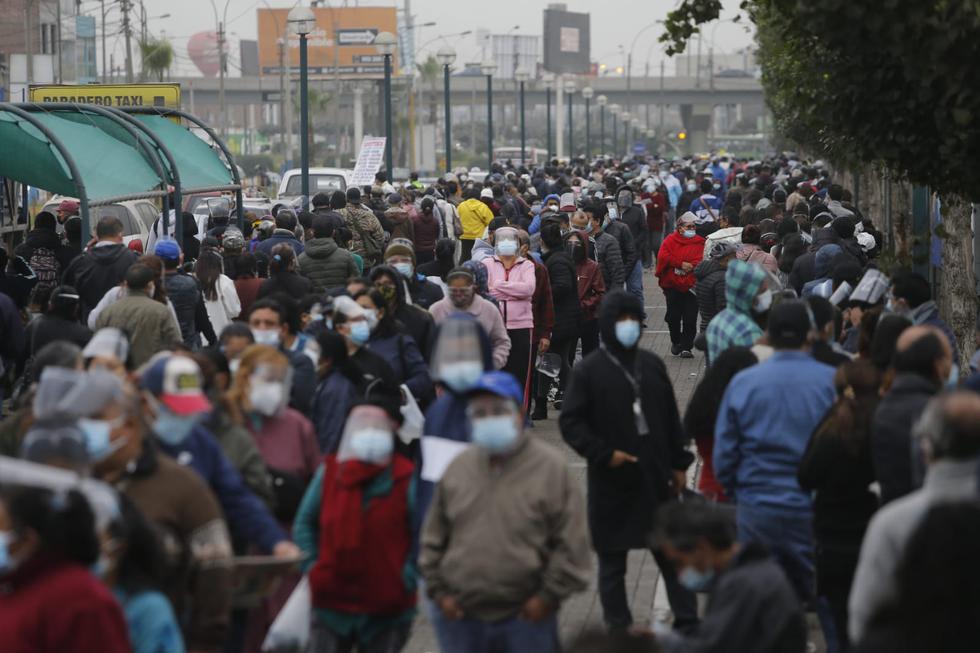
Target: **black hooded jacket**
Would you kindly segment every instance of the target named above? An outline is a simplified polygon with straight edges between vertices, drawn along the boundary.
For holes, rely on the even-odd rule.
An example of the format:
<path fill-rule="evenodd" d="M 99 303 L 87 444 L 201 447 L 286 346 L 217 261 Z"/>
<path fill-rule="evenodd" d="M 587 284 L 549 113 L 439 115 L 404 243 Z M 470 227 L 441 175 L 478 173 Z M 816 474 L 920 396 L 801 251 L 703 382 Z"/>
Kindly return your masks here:
<path fill-rule="evenodd" d="M 64 272 L 62 283 L 72 286 L 79 290 L 82 322 L 86 321 L 89 313 L 110 289 L 120 284 L 124 278 L 127 271 L 138 259 L 137 253 L 129 249 L 122 243 L 98 244 L 88 251 L 75 258 Z"/>
<path fill-rule="evenodd" d="M 400 282 L 404 279 L 399 272 L 392 267 L 383 265 L 373 268 L 370 279 L 375 282 L 381 274 L 386 274 L 399 282 L 395 284 L 396 290 L 396 309 L 393 317 L 404 325 L 406 333 L 414 339 L 425 361 L 429 362 L 434 341 L 435 333 L 435 323 L 430 313 L 416 306 L 407 303 L 405 296 L 405 283 Z"/>
<path fill-rule="evenodd" d="M 588 517 L 594 545 L 597 551 L 619 551 L 647 547 L 657 505 L 671 497 L 672 470 L 686 470 L 694 456 L 684 448 L 687 443 L 670 378 L 662 359 L 638 345 L 632 349 L 624 349 L 616 340 L 615 325 L 620 316 L 627 314 L 640 321 L 643 314 L 642 301 L 619 289 L 606 295 L 600 307 L 598 320 L 604 346 L 593 352 L 573 368 L 572 380 L 566 392 L 560 418 L 560 427 L 563 439 L 586 460 L 588 467 Z M 623 368 L 629 372 L 640 388 L 639 399 L 648 429 L 648 435 L 639 435 L 633 407 L 637 395 Z M 609 463 L 615 449 L 638 457 L 638 462 L 610 468 Z"/>
<path fill-rule="evenodd" d="M 554 307 L 554 322 L 551 339 L 556 341 L 567 340 L 576 336 L 579 331 L 579 323 L 581 319 L 581 306 L 578 295 L 577 275 L 575 265 L 568 253 L 563 248 L 545 252 L 542 257 L 548 272 Z"/>
<path fill-rule="evenodd" d="M 622 222 L 628 226 L 633 237 L 637 255 L 637 260 L 646 260 L 649 247 L 648 228 L 645 209 L 641 206 L 634 203 L 632 199 L 632 190 L 629 185 L 623 184 L 617 190 L 617 203 L 619 192 L 626 191 L 631 193 L 630 205 L 626 207 L 619 207 Z M 627 269 L 627 276 L 633 270 L 632 266 Z"/>

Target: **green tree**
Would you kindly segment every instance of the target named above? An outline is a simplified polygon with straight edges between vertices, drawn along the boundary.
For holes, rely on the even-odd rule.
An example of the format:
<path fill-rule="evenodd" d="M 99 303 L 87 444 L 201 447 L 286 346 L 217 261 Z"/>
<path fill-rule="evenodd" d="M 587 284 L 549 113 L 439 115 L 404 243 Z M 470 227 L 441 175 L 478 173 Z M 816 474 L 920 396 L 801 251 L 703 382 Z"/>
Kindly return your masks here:
<path fill-rule="evenodd" d="M 174 56 L 173 48 L 170 42 L 162 39 L 149 39 L 139 43 L 141 55 L 141 77 L 146 78 L 148 74 L 161 83 L 165 75 L 173 64 Z"/>
<path fill-rule="evenodd" d="M 813 3 L 803 0 L 743 0 L 741 8 L 756 27 L 763 87 L 779 131 L 810 151 L 839 165 L 853 167 L 876 165 L 898 178 L 929 187 L 942 198 L 944 225 L 939 234 L 943 243 L 940 303 L 945 319 L 951 323 L 965 352 L 972 341 L 977 304 L 970 233 L 971 202 L 980 200 L 980 188 L 975 179 L 975 153 L 980 150 L 980 90 L 975 66 L 980 57 L 980 0 L 882 0 L 878 3 L 834 0 Z M 719 17 L 720 0 L 684 0 L 668 15 L 661 39 L 670 54 L 683 51 L 686 41 L 704 24 Z"/>

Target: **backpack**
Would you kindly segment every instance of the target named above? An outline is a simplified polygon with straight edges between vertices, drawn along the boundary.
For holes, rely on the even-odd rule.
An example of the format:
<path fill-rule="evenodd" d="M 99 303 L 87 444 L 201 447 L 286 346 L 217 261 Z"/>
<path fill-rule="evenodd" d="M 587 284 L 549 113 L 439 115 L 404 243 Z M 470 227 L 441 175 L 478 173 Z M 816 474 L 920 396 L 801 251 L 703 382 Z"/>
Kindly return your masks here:
<path fill-rule="evenodd" d="M 61 271 L 61 266 L 54 250 L 46 247 L 36 247 L 28 260 L 28 264 L 33 270 L 37 278 L 37 287 L 53 288 L 57 286 Z"/>
<path fill-rule="evenodd" d="M 350 224 L 358 234 L 362 243 L 365 253 L 365 259 L 372 262 L 380 260 L 383 254 L 382 246 L 373 235 L 365 231 L 357 218 L 350 220 Z"/>

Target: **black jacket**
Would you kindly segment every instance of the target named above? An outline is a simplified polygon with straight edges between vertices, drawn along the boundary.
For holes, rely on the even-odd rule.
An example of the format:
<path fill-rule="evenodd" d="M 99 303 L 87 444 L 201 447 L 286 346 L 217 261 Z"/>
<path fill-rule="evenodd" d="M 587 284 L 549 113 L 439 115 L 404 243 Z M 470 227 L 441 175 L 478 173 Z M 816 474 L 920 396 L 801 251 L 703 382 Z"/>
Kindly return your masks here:
<path fill-rule="evenodd" d="M 21 363 L 34 355 L 46 345 L 57 340 L 68 341 L 83 349 L 92 336 L 92 331 L 86 326 L 75 320 L 66 320 L 56 315 L 42 315 L 28 324 L 25 333 L 27 347 L 22 349 Z"/>
<path fill-rule="evenodd" d="M 852 360 L 850 357 L 837 351 L 827 342 L 821 340 L 814 343 L 812 347 L 812 357 L 819 362 L 829 365 L 835 368 L 843 364 Z"/>
<path fill-rule="evenodd" d="M 605 232 L 615 237 L 618 242 L 620 247 L 620 251 L 623 261 L 624 274 L 627 279 L 631 274 L 640 255 L 631 231 L 629 227 L 620 220 L 610 220 L 604 228 Z"/>
<path fill-rule="evenodd" d="M 649 246 L 647 218 L 645 209 L 641 206 L 632 203 L 628 208 L 619 207 L 621 214 L 621 221 L 628 226 L 633 237 L 637 255 L 641 260 L 645 260 L 648 253 Z M 623 185 L 617 191 L 617 196 L 620 191 L 626 190 L 631 191 L 628 185 Z M 627 274 L 632 270 L 632 266 L 627 269 Z"/>
<path fill-rule="evenodd" d="M 75 257 L 81 253 L 78 249 L 64 245 L 56 232 L 49 229 L 35 229 L 28 233 L 24 241 L 15 250 L 15 255 L 22 257 L 29 262 L 36 249 L 46 248 L 52 251 L 59 264 L 59 276 L 63 274 Z"/>
<path fill-rule="evenodd" d="M 836 233 L 832 228 L 827 227 L 813 231 L 813 240 L 810 250 L 801 255 L 795 260 L 789 276 L 789 283 L 796 291 L 798 295 L 802 295 L 803 286 L 808 282 L 816 278 L 815 269 L 815 257 L 818 250 L 826 244 L 839 244 L 839 239 Z"/>
<path fill-rule="evenodd" d="M 701 317 L 700 326 L 700 331 L 704 332 L 708 324 L 715 315 L 726 308 L 725 285 L 725 278 L 726 270 L 715 260 L 705 259 L 696 266 L 694 272 L 696 277 L 695 292 L 697 299 L 699 311 Z"/>
<path fill-rule="evenodd" d="M 600 307 L 598 320 L 604 347 L 592 353 L 574 367 L 571 382 L 566 391 L 559 423 L 563 439 L 587 461 L 588 517 L 595 549 L 600 552 L 647 548 L 657 506 L 671 496 L 672 470 L 686 470 L 695 457 L 685 447 L 687 443 L 670 378 L 663 361 L 653 353 L 639 348 L 624 350 L 615 339 L 615 323 L 621 314 L 628 313 L 641 320 L 643 307 L 639 299 L 619 289 L 607 294 Z M 630 371 L 640 388 L 639 398 L 648 429 L 648 435 L 639 435 L 633 408 L 636 393 L 622 368 Z M 639 457 L 639 462 L 609 468 L 609 462 L 615 449 Z"/>
<path fill-rule="evenodd" d="M 105 245 L 97 245 L 74 259 L 65 271 L 61 283 L 73 286 L 79 291 L 80 299 L 81 316 L 83 323 L 87 318 L 89 313 L 110 289 L 120 284 L 123 280 L 127 271 L 138 259 L 137 253 L 129 249 L 122 242 Z"/>
<path fill-rule="evenodd" d="M 192 349 L 197 349 L 200 345 L 199 335 L 203 333 L 209 343 L 215 343 L 219 334 L 215 334 L 208 315 L 199 281 L 195 277 L 183 272 L 166 272 L 165 277 L 165 284 L 168 297 L 174 307 L 184 345 Z"/>
<path fill-rule="evenodd" d="M 579 332 L 579 324 L 581 317 L 581 305 L 578 295 L 577 276 L 574 263 L 565 249 L 547 251 L 542 257 L 548 273 L 552 294 L 554 309 L 554 322 L 552 330 L 552 341 L 566 341 L 577 336 Z"/>
<path fill-rule="evenodd" d="M 807 647 L 806 625 L 804 612 L 780 566 L 759 545 L 747 544 L 739 550 L 728 568 L 715 579 L 710 590 L 704 617 L 694 633 L 684 638 L 683 643 L 675 649 L 688 653 L 704 653 L 724 651 L 728 653 L 802 653 Z"/>
<path fill-rule="evenodd" d="M 284 273 L 275 277 L 271 277 L 262 283 L 257 294 L 257 298 L 261 299 L 275 293 L 283 293 L 297 301 L 304 296 L 313 292 L 313 285 L 310 279 L 295 273 Z"/>
<path fill-rule="evenodd" d="M 408 288 L 413 304 L 423 309 L 428 310 L 430 306 L 444 297 L 444 293 L 438 285 L 423 278 L 419 278 L 420 274 L 417 272 L 413 272 L 412 279 L 407 282 Z"/>
<path fill-rule="evenodd" d="M 309 357 L 301 351 L 295 352 L 279 349 L 288 359 L 293 374 L 291 384 L 289 406 L 308 417 L 312 416 L 312 399 L 317 385 L 316 372 L 313 363 Z"/>
<path fill-rule="evenodd" d="M 881 488 L 881 505 L 908 494 L 918 485 L 914 482 L 913 460 L 921 461 L 920 455 L 913 446 L 910 430 L 923 412 L 927 403 L 940 389 L 936 382 L 913 373 L 900 373 L 895 378 L 890 389 L 879 404 L 872 423 L 871 444 L 871 453 L 875 476 Z"/>

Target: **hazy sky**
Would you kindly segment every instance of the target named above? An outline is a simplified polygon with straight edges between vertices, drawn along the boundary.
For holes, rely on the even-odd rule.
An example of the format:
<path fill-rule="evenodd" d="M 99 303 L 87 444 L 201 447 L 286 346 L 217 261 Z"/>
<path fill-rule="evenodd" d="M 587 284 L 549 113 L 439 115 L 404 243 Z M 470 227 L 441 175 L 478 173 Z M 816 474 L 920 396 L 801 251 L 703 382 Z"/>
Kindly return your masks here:
<path fill-rule="evenodd" d="M 489 3 L 472 0 L 410 0 L 417 23 L 435 21 L 437 25 L 420 30 L 419 45 L 439 35 L 474 30 L 474 35 L 450 39 L 462 62 L 479 61 L 480 55 L 475 35 L 476 29 L 487 29 L 494 33 L 506 33 L 519 24 L 519 34 L 542 34 L 543 9 L 549 4 L 548 0 L 495 0 Z M 627 49 L 643 27 L 663 19 L 676 0 L 607 0 L 600 2 L 585 0 L 566 0 L 568 10 L 591 13 L 591 56 L 593 61 L 614 67 L 624 65 L 619 45 Z M 216 29 L 214 14 L 210 2 L 215 3 L 219 15 L 223 12 L 226 0 L 143 0 L 148 18 L 149 32 L 158 35 L 163 31 L 174 45 L 177 56 L 176 74 L 198 74 L 186 53 L 186 41 L 193 33 Z M 237 59 L 237 40 L 255 39 L 257 31 L 256 9 L 263 6 L 284 7 L 293 6 L 288 0 L 227 0 L 229 53 L 233 65 Z M 724 21 L 737 13 L 739 0 L 722 0 L 725 7 L 721 21 L 704 29 L 704 51 L 712 41 L 716 53 L 735 51 L 752 43 L 751 35 L 746 33 L 744 26 Z M 649 62 L 657 67 L 663 57 L 661 46 L 655 42 L 660 32 L 659 26 L 653 26 L 641 35 L 633 51 L 634 74 Z M 107 48 L 115 54 L 117 66 L 124 54 L 118 3 L 111 3 L 112 9 L 107 21 Z M 362 6 L 403 6 L 405 0 L 376 0 L 361 3 Z M 100 17 L 98 0 L 83 0 L 82 11 Z M 338 5 L 357 5 L 355 0 L 327 0 Z M 437 42 L 429 48 L 434 52 L 441 44 Z M 170 18 L 156 18 L 169 12 Z"/>

